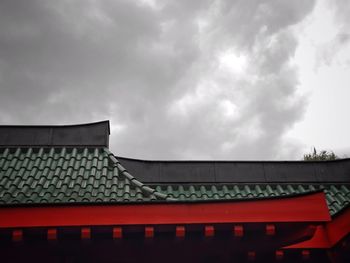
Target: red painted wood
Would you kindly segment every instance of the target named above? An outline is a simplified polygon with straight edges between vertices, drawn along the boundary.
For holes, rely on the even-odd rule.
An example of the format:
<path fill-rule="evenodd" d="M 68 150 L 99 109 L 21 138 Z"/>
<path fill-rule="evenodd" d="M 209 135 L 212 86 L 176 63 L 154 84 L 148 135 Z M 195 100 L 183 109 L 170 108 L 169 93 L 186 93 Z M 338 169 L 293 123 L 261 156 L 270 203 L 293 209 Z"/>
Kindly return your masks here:
<path fill-rule="evenodd" d="M 81 229 L 81 239 L 86 240 L 91 238 L 91 229 L 88 227 L 84 227 L 82 228 Z"/>
<path fill-rule="evenodd" d="M 333 246 L 337 244 L 341 239 L 350 234 L 350 208 L 349 206 L 346 210 L 339 215 L 335 217 L 332 221 L 327 224 L 326 225 L 326 229 L 328 236 L 329 241 L 331 246 Z"/>
<path fill-rule="evenodd" d="M 53 228 L 51 228 L 47 230 L 47 239 L 51 241 L 56 240 L 57 240 L 57 229 Z"/>
<path fill-rule="evenodd" d="M 225 202 L 193 203 L 140 204 L 128 205 L 89 205 L 26 207 L 12 207 L 0 208 L 0 227 L 5 228 L 15 227 L 64 226 L 112 225 L 142 225 L 165 224 L 220 223 L 268 222 L 325 222 L 331 220 L 323 191 L 307 195 L 283 198 Z"/>
<path fill-rule="evenodd" d="M 19 229 L 15 229 L 17 230 L 13 230 L 12 233 L 12 241 L 17 242 L 22 241 L 23 239 L 23 231 Z"/>
<path fill-rule="evenodd" d="M 329 248 L 330 246 L 326 231 L 324 226 L 322 225 L 318 225 L 316 229 L 315 233 L 311 239 L 295 244 L 285 247 L 286 249 L 290 249 L 297 248 L 295 249 L 308 248 Z"/>
<path fill-rule="evenodd" d="M 234 228 L 233 233 L 234 231 L 234 236 L 237 237 L 243 237 L 244 233 L 244 229 L 242 225 L 235 225 Z"/>
<path fill-rule="evenodd" d="M 185 230 L 185 227 L 183 226 L 176 226 L 176 237 L 181 238 L 185 237 L 185 232 L 186 234 Z"/>
<path fill-rule="evenodd" d="M 114 227 L 113 230 L 113 237 L 114 239 L 118 239 L 122 238 L 123 234 L 122 227 Z"/>
<path fill-rule="evenodd" d="M 276 260 L 281 261 L 279 260 L 283 260 L 284 256 L 284 252 L 282 250 L 278 250 L 275 252 L 275 256 Z"/>
<path fill-rule="evenodd" d="M 154 236 L 154 227 L 150 226 L 146 226 L 145 229 L 145 237 L 148 238 L 153 238 Z"/>
<path fill-rule="evenodd" d="M 275 227 L 275 225 L 271 224 L 267 224 L 266 227 L 266 232 L 265 230 L 266 235 L 271 236 L 275 235 L 275 230 L 276 232 Z"/>
<path fill-rule="evenodd" d="M 205 227 L 204 231 L 205 233 L 205 237 L 213 237 L 215 234 L 215 230 L 214 226 L 208 225 L 206 226 Z"/>
<path fill-rule="evenodd" d="M 294 244 L 284 248 L 289 249 L 298 248 L 296 249 L 305 248 L 330 248 L 334 246 L 342 239 L 346 236 L 350 234 L 350 208 L 348 208 L 339 215 L 335 217 L 332 221 L 325 224 L 319 225 L 317 227 L 314 235 L 311 239 L 295 244 Z"/>

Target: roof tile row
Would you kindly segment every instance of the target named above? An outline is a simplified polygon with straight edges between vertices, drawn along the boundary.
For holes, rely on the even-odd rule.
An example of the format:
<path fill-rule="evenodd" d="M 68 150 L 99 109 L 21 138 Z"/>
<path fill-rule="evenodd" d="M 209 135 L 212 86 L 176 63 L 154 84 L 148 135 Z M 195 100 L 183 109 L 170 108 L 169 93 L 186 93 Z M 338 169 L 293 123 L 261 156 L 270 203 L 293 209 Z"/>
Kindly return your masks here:
<path fill-rule="evenodd" d="M 0 204 L 5 205 L 13 204 L 54 203 L 64 203 L 75 202 L 77 203 L 143 201 L 154 200 L 164 197 L 159 193 L 138 181 L 128 173 L 108 151 L 102 148 L 82 149 L 51 148 L 47 149 L 42 148 L 36 149 L 16 148 L 18 149 L 4 149 L 0 156 Z"/>
<path fill-rule="evenodd" d="M 185 202 L 212 200 L 233 200 L 257 198 L 270 198 L 290 195 L 294 195 L 323 190 L 325 193 L 330 212 L 333 216 L 350 204 L 350 185 L 342 184 L 321 185 L 317 184 L 223 184 L 216 183 L 204 184 L 193 184 L 189 183 L 179 184 L 160 184 L 146 185 L 139 181 L 126 170 L 113 155 L 105 148 L 39 148 L 35 149 L 27 148 L 0 149 L 0 205 L 56 203 L 85 203 L 106 202 L 110 203 L 131 202 L 149 202 L 158 200 L 175 200 Z"/>
<path fill-rule="evenodd" d="M 247 199 L 266 198 L 302 194 L 323 190 L 326 196 L 326 200 L 331 214 L 332 216 L 350 204 L 350 185 L 334 185 L 306 184 L 254 184 L 189 184 L 181 184 L 163 185 L 150 185 L 156 189 L 156 191 L 164 193 L 169 199 L 188 200 L 196 201 L 200 200 L 241 199 Z"/>

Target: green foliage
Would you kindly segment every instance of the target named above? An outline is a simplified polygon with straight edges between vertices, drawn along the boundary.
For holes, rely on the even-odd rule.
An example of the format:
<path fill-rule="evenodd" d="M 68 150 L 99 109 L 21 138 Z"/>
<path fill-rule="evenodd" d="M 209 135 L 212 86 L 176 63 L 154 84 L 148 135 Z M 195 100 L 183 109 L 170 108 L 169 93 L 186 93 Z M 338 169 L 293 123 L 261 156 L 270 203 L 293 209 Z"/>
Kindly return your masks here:
<path fill-rule="evenodd" d="M 312 153 L 304 154 L 304 155 L 303 159 L 306 161 L 322 161 L 335 160 L 339 158 L 333 151 L 322 150 L 318 152 L 317 153 L 316 148 L 314 148 Z"/>

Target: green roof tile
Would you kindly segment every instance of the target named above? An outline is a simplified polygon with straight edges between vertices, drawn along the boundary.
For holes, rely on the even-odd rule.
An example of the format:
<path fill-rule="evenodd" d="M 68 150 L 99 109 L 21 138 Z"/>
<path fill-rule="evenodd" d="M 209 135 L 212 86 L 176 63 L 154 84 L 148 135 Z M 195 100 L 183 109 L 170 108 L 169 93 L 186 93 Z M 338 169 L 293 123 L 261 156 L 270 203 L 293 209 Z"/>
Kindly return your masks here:
<path fill-rule="evenodd" d="M 264 184 L 224 183 L 213 183 L 151 184 L 145 185 L 127 171 L 112 154 L 105 148 L 7 148 L 0 150 L 0 205 L 24 204 L 89 203 L 106 202 L 111 203 L 130 202 L 175 201 L 191 202 L 211 200 L 231 200 L 265 198 L 273 198 L 282 196 L 295 195 L 322 190 L 325 194 L 330 213 L 334 215 L 350 204 L 350 185 L 344 184 L 328 184 L 324 185 L 313 183 Z"/>
<path fill-rule="evenodd" d="M 337 185 L 333 184 L 329 185 L 297 184 L 263 184 L 259 185 L 255 184 L 211 184 L 181 184 L 163 185 L 151 184 L 150 186 L 166 195 L 168 199 L 176 199 L 184 201 L 191 201 L 229 199 L 235 200 L 244 199 L 270 198 L 283 196 L 303 194 L 323 190 L 326 196 L 326 199 L 331 215 L 334 215 L 350 204 L 350 185 Z M 199 190 L 194 193 L 194 189 L 199 189 Z"/>
<path fill-rule="evenodd" d="M 141 189 L 142 183 L 133 178 L 119 163 L 108 150 L 101 148 L 86 148 L 82 149 L 74 148 L 40 148 L 36 149 L 28 148 L 24 148 L 10 149 L 0 149 L 0 205 L 23 204 L 58 203 L 62 203 L 123 202 L 127 201 L 131 202 L 157 200 L 165 198 L 165 196 L 156 192 L 148 186 Z M 136 189 L 138 189 L 138 194 L 136 197 Z"/>

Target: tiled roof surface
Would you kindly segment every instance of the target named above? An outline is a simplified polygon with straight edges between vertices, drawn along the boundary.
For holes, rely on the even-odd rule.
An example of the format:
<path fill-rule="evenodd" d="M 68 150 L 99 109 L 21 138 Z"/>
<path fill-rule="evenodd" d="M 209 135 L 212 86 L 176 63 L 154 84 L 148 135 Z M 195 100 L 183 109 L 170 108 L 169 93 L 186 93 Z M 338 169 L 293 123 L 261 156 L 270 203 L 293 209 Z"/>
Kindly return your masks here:
<path fill-rule="evenodd" d="M 186 202 L 197 201 L 229 199 L 233 200 L 255 198 L 268 198 L 306 193 L 323 189 L 326 195 L 331 215 L 334 215 L 350 203 L 350 185 L 344 184 L 329 184 L 325 185 L 313 184 L 188 184 L 167 184 L 147 186 L 129 174 L 113 155 L 105 148 L 2 148 L 0 152 L 0 205 L 59 203 L 91 203 L 106 202 L 110 203 L 143 202 L 174 200 Z"/>
<path fill-rule="evenodd" d="M 321 190 L 325 191 L 327 203 L 332 216 L 350 204 L 350 185 L 334 185 L 306 184 L 226 184 L 181 184 L 163 185 L 150 185 L 151 187 L 156 189 L 156 191 L 161 192 L 167 195 L 167 198 L 179 200 L 190 200 L 194 201 L 201 200 L 218 200 L 223 199 L 230 200 L 265 198 L 302 194 Z"/>
<path fill-rule="evenodd" d="M 94 202 L 113 202 L 144 201 L 155 200 L 165 198 L 162 194 L 157 193 L 152 189 L 144 185 L 128 173 L 106 149 L 101 148 L 87 149 L 67 148 L 49 149 L 40 148 L 34 149 L 30 148 L 28 149 L 18 148 L 16 149 L 4 149 L 0 154 L 0 205 L 9 204 L 45 203 Z"/>

